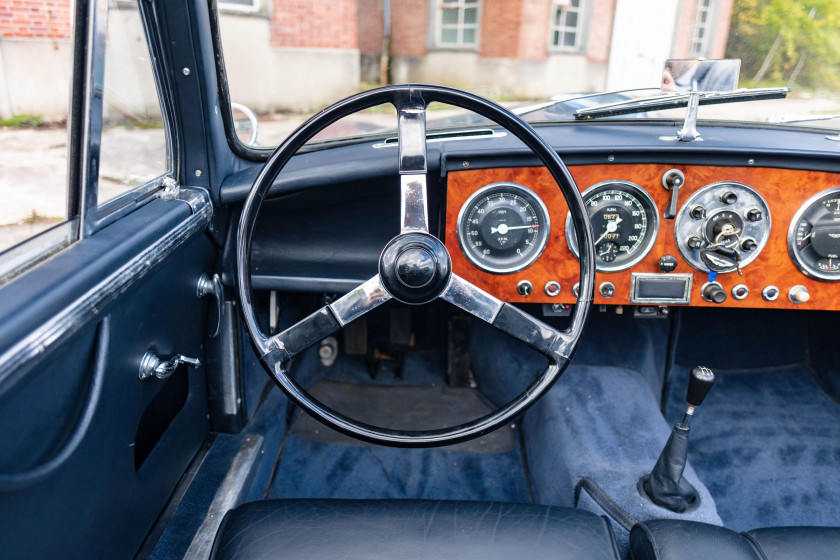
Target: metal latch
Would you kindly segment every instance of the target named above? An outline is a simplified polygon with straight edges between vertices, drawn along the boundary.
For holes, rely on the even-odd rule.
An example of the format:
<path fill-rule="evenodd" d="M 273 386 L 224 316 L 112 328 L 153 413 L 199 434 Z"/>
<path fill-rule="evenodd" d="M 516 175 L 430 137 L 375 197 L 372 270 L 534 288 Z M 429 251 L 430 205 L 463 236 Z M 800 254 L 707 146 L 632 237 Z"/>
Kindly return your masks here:
<path fill-rule="evenodd" d="M 142 380 L 154 377 L 160 379 L 165 379 L 171 376 L 178 367 L 183 364 L 193 367 L 200 367 L 200 360 L 196 358 L 191 358 L 181 354 L 177 354 L 168 360 L 163 361 L 151 351 L 147 351 L 141 360 L 139 372 L 139 378 Z"/>

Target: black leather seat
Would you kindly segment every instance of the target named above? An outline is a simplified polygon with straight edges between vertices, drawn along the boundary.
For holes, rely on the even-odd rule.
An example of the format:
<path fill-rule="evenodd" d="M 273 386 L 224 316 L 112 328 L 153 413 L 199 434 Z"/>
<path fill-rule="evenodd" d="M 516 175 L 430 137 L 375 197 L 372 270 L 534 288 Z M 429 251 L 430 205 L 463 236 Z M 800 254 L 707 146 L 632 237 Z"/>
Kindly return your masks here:
<path fill-rule="evenodd" d="M 741 533 L 717 526 L 698 522 L 667 520 L 653 520 L 638 524 L 632 529 L 630 537 L 630 555 L 632 560 L 668 560 L 672 559 L 689 560 L 711 559 L 717 560 L 840 560 L 840 528 L 830 527 L 786 527 L 764 528 Z"/>
<path fill-rule="evenodd" d="M 460 560 L 525 559 L 529 560 L 600 559 L 618 560 L 618 556 L 610 526 L 606 519 L 582 510 L 536 505 L 461 501 L 380 500 L 274 500 L 247 503 L 227 513 L 218 531 L 211 556 L 215 560 L 298 559 L 317 559 L 368 560 L 385 559 Z"/>

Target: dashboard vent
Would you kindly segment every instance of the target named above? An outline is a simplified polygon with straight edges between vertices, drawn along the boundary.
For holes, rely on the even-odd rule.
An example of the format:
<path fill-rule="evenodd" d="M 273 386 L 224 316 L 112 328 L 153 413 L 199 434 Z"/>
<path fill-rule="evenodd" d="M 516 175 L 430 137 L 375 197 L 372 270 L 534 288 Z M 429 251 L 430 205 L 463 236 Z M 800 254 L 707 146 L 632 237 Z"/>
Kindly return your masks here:
<path fill-rule="evenodd" d="M 445 131 L 434 131 L 426 134 L 426 142 L 439 142 L 480 138 L 491 138 L 504 137 L 508 133 L 492 130 L 494 129 L 486 129 L 449 130 Z M 375 149 L 388 146 L 396 146 L 398 143 L 398 137 L 389 137 L 382 142 L 374 145 Z"/>

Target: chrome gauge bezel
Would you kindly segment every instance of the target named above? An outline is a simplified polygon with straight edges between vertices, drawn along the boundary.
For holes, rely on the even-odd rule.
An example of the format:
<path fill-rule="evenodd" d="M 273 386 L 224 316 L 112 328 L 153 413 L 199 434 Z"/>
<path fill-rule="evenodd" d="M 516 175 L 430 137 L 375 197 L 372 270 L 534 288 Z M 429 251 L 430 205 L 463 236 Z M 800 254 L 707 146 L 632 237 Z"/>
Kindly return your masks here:
<path fill-rule="evenodd" d="M 652 212 L 645 211 L 648 222 L 648 231 L 650 235 L 631 260 L 617 265 L 610 265 L 603 262 L 596 256 L 596 270 L 600 272 L 614 272 L 628 269 L 636 265 L 649 254 L 658 237 L 660 224 L 658 208 L 649 193 L 634 183 L 624 180 L 607 180 L 595 184 L 586 189 L 582 194 L 585 205 L 589 203 L 587 199 L 597 191 L 606 187 L 611 187 L 615 190 L 621 190 L 638 199 L 643 206 L 648 205 Z M 568 246 L 575 258 L 579 259 L 579 249 L 570 214 L 567 214 L 565 233 Z"/>
<path fill-rule="evenodd" d="M 840 281 L 840 276 L 830 276 L 813 269 L 801 259 L 799 254 L 794 248 L 797 225 L 804 214 L 815 204 L 819 202 L 822 198 L 835 194 L 840 194 L 840 187 L 835 187 L 820 192 L 809 198 L 797 211 L 794 215 L 789 226 L 787 237 L 788 252 L 792 260 L 798 269 L 806 276 L 827 282 L 836 282 Z"/>
<path fill-rule="evenodd" d="M 708 268 L 687 244 L 689 237 L 696 234 L 695 227 L 699 221 L 702 229 L 710 218 L 725 211 L 736 212 L 744 222 L 744 227 L 740 237 L 744 240 L 751 239 L 756 242 L 756 248 L 739 264 L 742 268 L 757 258 L 768 242 L 772 229 L 772 219 L 769 206 L 766 201 L 756 189 L 745 184 L 733 181 L 720 181 L 705 185 L 692 194 L 683 204 L 675 217 L 674 226 L 674 236 L 677 247 L 683 259 L 696 269 L 705 272 L 709 272 Z M 729 205 L 718 202 L 717 189 L 729 188 L 753 196 L 764 216 L 760 222 L 749 222 L 746 218 L 746 213 L 755 205 L 751 203 L 744 203 L 740 195 L 738 201 Z M 699 220 L 691 217 L 691 209 L 698 205 L 707 207 L 707 216 Z M 720 273 L 724 274 L 734 272 L 738 269 L 734 267 Z"/>
<path fill-rule="evenodd" d="M 550 234 L 550 217 L 547 208 L 541 198 L 532 190 L 520 184 L 509 182 L 497 182 L 483 186 L 472 194 L 462 205 L 457 218 L 456 227 L 457 238 L 460 250 L 471 264 L 482 270 L 496 274 L 510 274 L 523 270 L 535 262 L 541 255 L 547 246 Z M 541 233 L 539 245 L 525 260 L 512 267 L 503 268 L 491 266 L 476 259 L 469 248 L 467 241 L 463 237 L 463 223 L 467 210 L 473 206 L 476 202 L 489 193 L 497 190 L 514 193 L 532 199 L 535 204 L 534 208 L 539 214 L 545 225 L 542 229 L 545 233 Z"/>

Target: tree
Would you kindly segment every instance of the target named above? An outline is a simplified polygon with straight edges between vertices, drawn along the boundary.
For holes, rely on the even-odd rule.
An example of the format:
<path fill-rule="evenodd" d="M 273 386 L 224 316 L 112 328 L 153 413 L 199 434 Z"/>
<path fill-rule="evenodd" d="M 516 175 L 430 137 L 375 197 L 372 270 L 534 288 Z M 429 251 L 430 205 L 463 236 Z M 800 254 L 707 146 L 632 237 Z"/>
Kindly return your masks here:
<path fill-rule="evenodd" d="M 759 82 L 775 85 L 792 85 L 794 81 L 800 85 L 815 89 L 840 90 L 840 0 L 735 0 L 727 47 L 727 56 L 742 59 L 742 85 L 755 85 Z"/>

